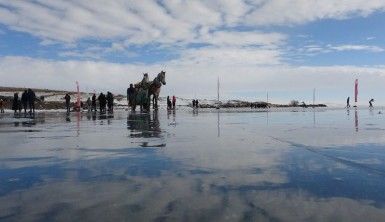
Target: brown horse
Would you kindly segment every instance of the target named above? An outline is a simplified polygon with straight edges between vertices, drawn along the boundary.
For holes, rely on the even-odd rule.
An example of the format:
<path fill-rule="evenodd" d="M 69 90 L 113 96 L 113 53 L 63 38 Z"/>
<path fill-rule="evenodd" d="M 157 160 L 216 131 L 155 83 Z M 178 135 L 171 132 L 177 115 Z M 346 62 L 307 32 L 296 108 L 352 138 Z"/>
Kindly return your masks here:
<path fill-rule="evenodd" d="M 165 71 L 161 71 L 150 84 L 149 91 L 149 96 L 153 95 L 152 102 L 153 100 L 153 108 L 156 109 L 158 108 L 158 100 L 160 92 L 160 89 L 162 85 L 166 85 L 165 77 L 166 73 Z"/>

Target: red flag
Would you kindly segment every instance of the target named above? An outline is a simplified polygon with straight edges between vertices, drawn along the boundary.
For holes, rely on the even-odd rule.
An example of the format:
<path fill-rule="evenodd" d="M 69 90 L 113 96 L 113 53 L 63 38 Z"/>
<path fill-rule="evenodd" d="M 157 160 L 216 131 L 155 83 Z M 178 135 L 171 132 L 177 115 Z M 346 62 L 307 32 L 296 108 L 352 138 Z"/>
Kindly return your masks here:
<path fill-rule="evenodd" d="M 356 79 L 355 82 L 355 102 L 357 102 L 358 94 L 358 79 Z"/>

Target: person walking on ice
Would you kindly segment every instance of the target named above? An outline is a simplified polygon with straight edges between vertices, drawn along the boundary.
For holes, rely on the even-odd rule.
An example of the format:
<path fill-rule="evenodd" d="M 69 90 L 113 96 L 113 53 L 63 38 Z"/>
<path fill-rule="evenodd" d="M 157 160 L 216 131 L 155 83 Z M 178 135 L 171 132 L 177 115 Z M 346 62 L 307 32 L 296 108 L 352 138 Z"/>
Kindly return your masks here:
<path fill-rule="evenodd" d="M 346 108 L 350 108 L 350 97 L 347 97 L 346 106 Z"/>
<path fill-rule="evenodd" d="M 373 104 L 374 100 L 373 97 L 370 101 L 369 99 L 369 108 L 373 108 Z"/>

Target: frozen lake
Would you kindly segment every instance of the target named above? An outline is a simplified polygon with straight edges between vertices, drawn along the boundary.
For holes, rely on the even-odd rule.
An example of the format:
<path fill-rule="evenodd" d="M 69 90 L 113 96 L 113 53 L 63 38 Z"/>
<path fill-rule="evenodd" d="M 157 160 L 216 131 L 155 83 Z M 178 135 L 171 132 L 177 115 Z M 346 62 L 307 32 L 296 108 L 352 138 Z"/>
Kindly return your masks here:
<path fill-rule="evenodd" d="M 38 113 L 34 119 L 13 118 L 11 114 L 1 114 L 0 122 L 0 221 L 237 221 L 385 221 L 385 115 L 383 110 L 322 110 L 303 112 L 300 108 L 297 112 L 242 112 L 177 110 L 170 113 L 164 110 L 149 114 L 131 113 L 123 110 L 117 111 L 112 115 L 105 116 L 71 113 L 68 117 L 65 113 L 55 112 Z"/>

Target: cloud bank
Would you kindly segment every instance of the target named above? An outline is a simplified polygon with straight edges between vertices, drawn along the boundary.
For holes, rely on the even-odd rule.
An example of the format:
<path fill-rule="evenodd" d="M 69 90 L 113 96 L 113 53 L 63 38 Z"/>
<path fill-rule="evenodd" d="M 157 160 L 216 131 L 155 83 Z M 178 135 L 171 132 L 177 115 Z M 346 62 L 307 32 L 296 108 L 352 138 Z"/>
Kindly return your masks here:
<path fill-rule="evenodd" d="M 326 1 L 310 0 L 269 1 L 261 0 L 245 1 L 208 0 L 194 1 L 178 0 L 108 1 L 60 0 L 12 1 L 0 0 L 0 22 L 6 30 L 4 36 L 10 31 L 31 35 L 39 40 L 41 51 L 56 45 L 53 58 L 45 58 L 5 53 L 0 59 L 0 77 L 5 85 L 68 89 L 72 89 L 74 81 L 80 81 L 85 90 L 112 90 L 122 94 L 129 83 L 139 81 L 143 72 L 152 73 L 152 77 L 161 70 L 166 70 L 168 84 L 161 92 L 165 94 L 175 94 L 187 97 L 200 96 L 207 98 L 215 94 L 217 76 L 221 79 L 223 98 L 233 98 L 258 99 L 263 92 L 275 91 L 277 100 L 288 100 L 287 92 L 306 92 L 316 87 L 325 93 L 324 99 L 330 101 L 339 101 L 343 98 L 352 94 L 351 86 L 354 79 L 362 77 L 362 88 L 367 89 L 362 96 L 366 99 L 376 92 L 372 89 L 384 83 L 384 67 L 380 65 L 362 66 L 347 62 L 342 65 L 310 65 L 293 62 L 293 51 L 303 57 L 326 53 L 354 52 L 359 53 L 383 53 L 385 47 L 352 42 L 338 44 L 322 43 L 308 44 L 298 48 L 289 44 L 295 35 L 284 30 L 310 23 L 325 20 L 346 20 L 359 17 L 364 18 L 385 10 L 385 2 L 380 0 L 365 1 L 361 0 L 330 0 Z M 135 61 L 114 63 L 107 59 L 110 55 L 136 59 Z M 156 50 L 162 52 L 149 62 L 141 57 L 152 56 Z M 338 98 L 331 97 L 332 93 L 338 94 Z M 166 52 L 172 52 L 170 57 Z"/>

